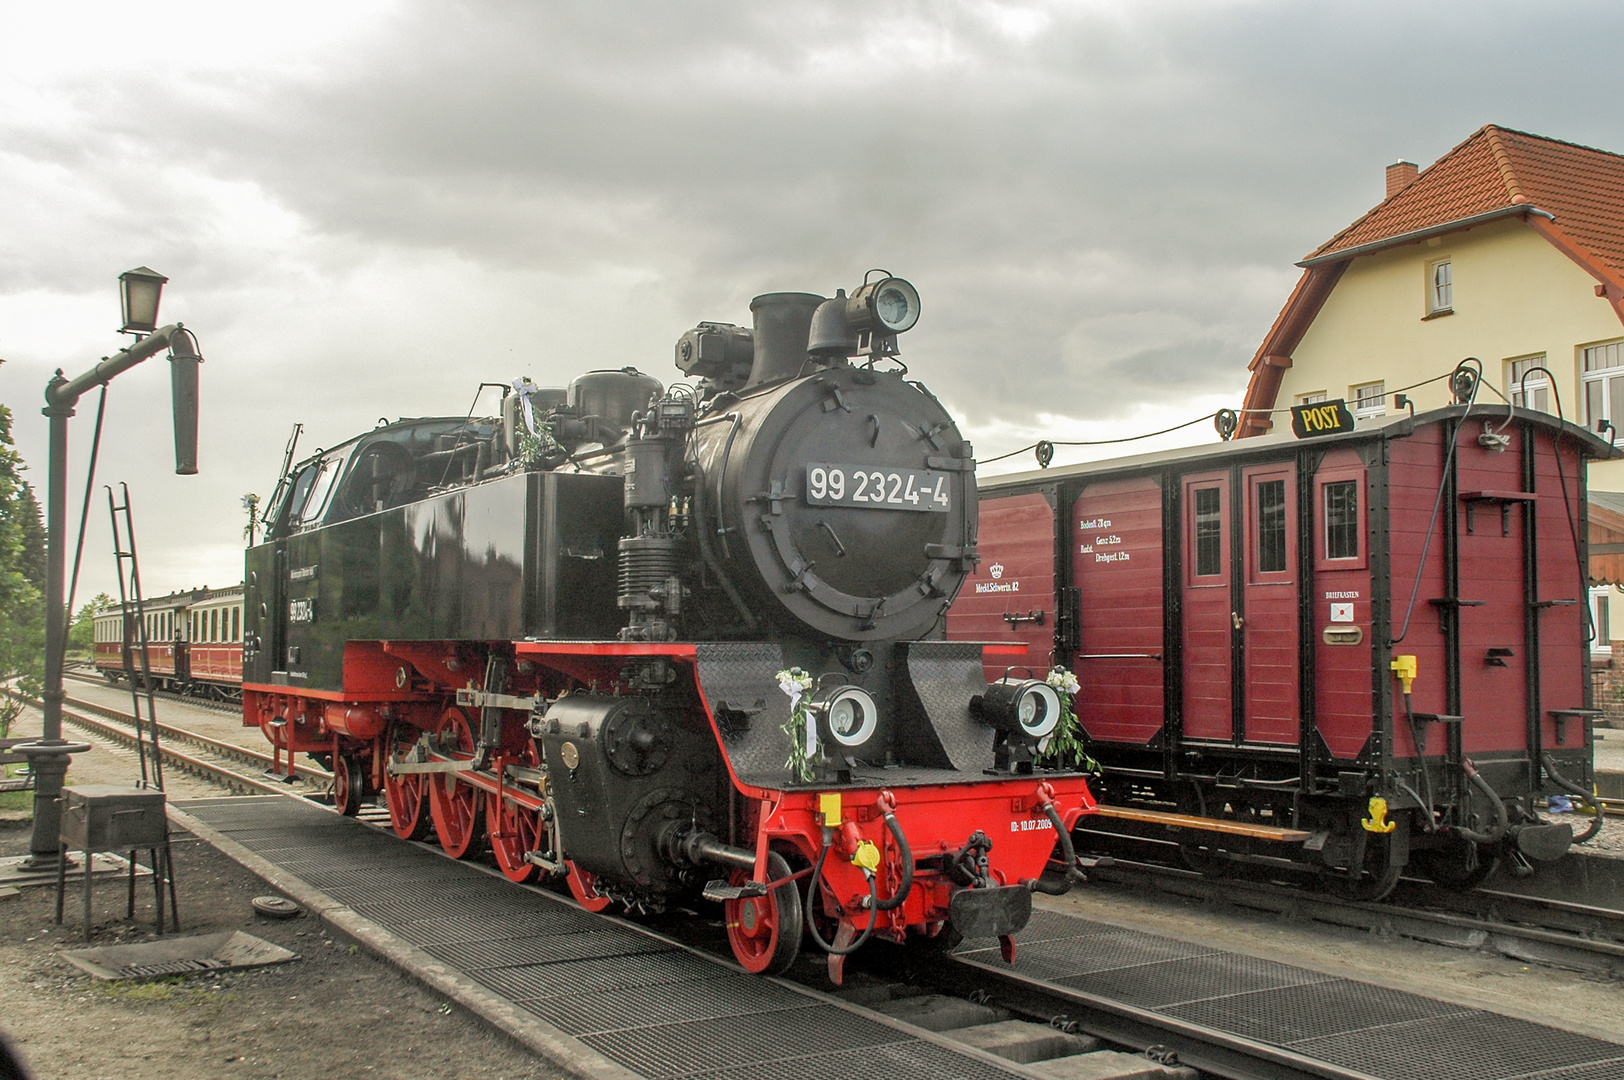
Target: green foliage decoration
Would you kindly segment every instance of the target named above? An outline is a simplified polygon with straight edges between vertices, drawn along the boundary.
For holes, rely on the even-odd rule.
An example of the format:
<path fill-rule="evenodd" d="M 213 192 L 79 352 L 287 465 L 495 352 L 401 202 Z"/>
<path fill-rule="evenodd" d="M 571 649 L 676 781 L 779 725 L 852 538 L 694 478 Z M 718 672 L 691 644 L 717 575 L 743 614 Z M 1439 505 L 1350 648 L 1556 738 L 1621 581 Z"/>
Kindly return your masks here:
<path fill-rule="evenodd" d="M 1042 762 L 1056 768 L 1082 771 L 1095 775 L 1100 775 L 1100 765 L 1088 754 L 1074 710 L 1073 699 L 1080 689 L 1080 685 L 1074 674 L 1064 667 L 1056 666 L 1045 676 L 1045 682 L 1056 690 L 1059 698 L 1061 715 L 1056 727 L 1043 747 Z"/>

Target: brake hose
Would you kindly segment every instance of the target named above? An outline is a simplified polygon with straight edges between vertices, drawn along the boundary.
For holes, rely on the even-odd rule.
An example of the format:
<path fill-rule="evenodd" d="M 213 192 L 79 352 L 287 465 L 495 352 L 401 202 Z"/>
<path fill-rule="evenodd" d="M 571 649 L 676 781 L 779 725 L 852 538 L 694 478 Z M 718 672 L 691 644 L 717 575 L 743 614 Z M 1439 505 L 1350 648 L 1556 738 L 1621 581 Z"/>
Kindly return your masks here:
<path fill-rule="evenodd" d="M 1499 842 L 1507 833 L 1509 826 L 1506 807 L 1491 785 L 1484 779 L 1469 759 L 1462 762 L 1462 768 L 1472 785 L 1482 792 L 1490 801 L 1494 808 L 1496 821 L 1494 827 L 1488 832 L 1479 832 L 1463 826 L 1452 826 L 1452 831 L 1466 839 L 1481 844 L 1490 844 Z"/>
<path fill-rule="evenodd" d="M 1573 843 L 1582 843 L 1591 839 L 1600 829 L 1603 816 L 1603 807 L 1594 794 L 1564 778 L 1557 769 L 1549 752 L 1541 753 L 1541 762 L 1547 774 L 1562 789 L 1582 799 L 1591 810 L 1594 816 L 1592 821 L 1583 832 L 1573 837 Z"/>
<path fill-rule="evenodd" d="M 894 896 L 885 900 L 880 900 L 873 906 L 880 911 L 889 911 L 900 907 L 911 890 L 914 878 L 914 862 L 908 842 L 903 831 L 890 810 L 883 812 L 883 819 L 897 845 L 902 870 L 900 883 Z"/>
<path fill-rule="evenodd" d="M 833 830 L 825 824 L 822 829 L 823 842 L 819 855 L 811 871 L 808 902 L 805 906 L 805 924 L 815 943 L 828 954 L 834 956 L 844 956 L 854 952 L 866 942 L 876 925 L 879 911 L 877 900 L 877 880 L 871 872 L 864 875 L 868 878 L 870 891 L 867 905 L 870 912 L 870 919 L 867 926 L 855 941 L 842 948 L 825 941 L 821 936 L 816 926 L 813 898 L 822 882 L 822 870 L 832 844 Z"/>
<path fill-rule="evenodd" d="M 1056 885 L 1045 884 L 1039 876 L 1023 882 L 1030 890 L 1052 895 L 1062 895 L 1068 892 L 1076 882 L 1087 880 L 1077 868 L 1077 858 L 1072 840 L 1064 826 L 1052 800 L 1042 802 L 1040 808 L 1051 823 L 1057 835 L 1066 867 L 1066 871 L 1063 881 Z"/>

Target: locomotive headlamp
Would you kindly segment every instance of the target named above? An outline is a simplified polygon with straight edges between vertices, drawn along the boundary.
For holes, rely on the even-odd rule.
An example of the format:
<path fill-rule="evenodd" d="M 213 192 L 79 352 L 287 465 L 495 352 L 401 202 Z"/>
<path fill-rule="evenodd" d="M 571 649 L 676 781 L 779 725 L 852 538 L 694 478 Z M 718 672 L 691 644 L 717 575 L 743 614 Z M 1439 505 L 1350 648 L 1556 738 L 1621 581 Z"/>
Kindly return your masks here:
<path fill-rule="evenodd" d="M 877 730 L 878 710 L 873 697 L 859 686 L 841 685 L 814 693 L 810 706 L 817 718 L 820 737 L 829 740 L 847 750 L 855 749 L 865 744 Z"/>
<path fill-rule="evenodd" d="M 121 332 L 145 334 L 151 333 L 156 329 L 158 312 L 162 289 L 168 279 L 147 267 L 143 266 L 123 273 L 119 278 L 123 321 Z"/>
<path fill-rule="evenodd" d="M 847 304 L 847 316 L 850 327 L 857 331 L 870 331 L 886 334 L 899 334 L 912 328 L 917 322 L 920 310 L 920 300 L 916 289 L 906 280 L 889 276 L 866 283 L 849 297 Z"/>
<path fill-rule="evenodd" d="M 979 699 L 979 711 L 984 721 L 1007 732 L 1035 740 L 1041 739 L 1054 731 L 1060 719 L 1061 710 L 1058 692 L 1041 679 L 1012 680 L 1007 677 L 989 685 Z"/>

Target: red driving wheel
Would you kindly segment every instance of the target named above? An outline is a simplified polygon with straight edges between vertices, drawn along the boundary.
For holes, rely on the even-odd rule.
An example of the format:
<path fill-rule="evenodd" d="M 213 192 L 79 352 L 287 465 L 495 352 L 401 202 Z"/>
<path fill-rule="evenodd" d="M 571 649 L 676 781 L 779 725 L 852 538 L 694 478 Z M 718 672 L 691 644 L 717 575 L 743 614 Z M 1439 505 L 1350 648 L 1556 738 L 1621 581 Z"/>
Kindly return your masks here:
<path fill-rule="evenodd" d="M 455 858 L 466 858 L 476 854 L 485 830 L 485 797 L 477 787 L 459 779 L 456 772 L 425 774 L 434 829 L 445 852 Z M 474 757 L 475 743 L 471 722 L 461 708 L 451 706 L 443 714 L 438 728 L 448 755 L 453 759 L 470 760 Z"/>
<path fill-rule="evenodd" d="M 802 937 L 802 902 L 797 884 L 792 881 L 778 886 L 763 896 L 741 898 L 724 902 L 724 913 L 729 943 L 739 964 L 753 974 L 777 974 L 789 969 L 798 954 Z M 768 862 L 768 878 L 774 881 L 789 877 L 791 872 L 785 859 L 776 852 L 770 852 Z M 731 885 L 740 886 L 751 880 L 749 872 L 736 868 L 730 878 Z"/>
<path fill-rule="evenodd" d="M 431 814 L 425 804 L 424 774 L 407 774 L 398 776 L 385 772 L 385 793 L 393 830 L 404 840 L 424 840 L 433 828 Z M 390 741 L 391 757 L 396 756 L 416 741 L 419 730 L 408 725 L 397 725 L 392 729 Z"/>
<path fill-rule="evenodd" d="M 525 861 L 525 853 L 540 849 L 543 829 L 540 809 L 530 809 L 504 796 L 493 793 L 488 796 L 486 812 L 491 825 L 490 837 L 493 854 L 498 865 L 509 879 L 521 883 L 531 880 L 539 870 L 536 865 Z M 531 769 L 539 766 L 539 759 L 532 741 L 526 739 L 521 750 L 508 759 Z"/>
<path fill-rule="evenodd" d="M 341 753 L 334 756 L 333 781 L 333 800 L 335 808 L 345 816 L 358 816 L 364 793 L 365 780 L 359 760 L 350 754 Z"/>

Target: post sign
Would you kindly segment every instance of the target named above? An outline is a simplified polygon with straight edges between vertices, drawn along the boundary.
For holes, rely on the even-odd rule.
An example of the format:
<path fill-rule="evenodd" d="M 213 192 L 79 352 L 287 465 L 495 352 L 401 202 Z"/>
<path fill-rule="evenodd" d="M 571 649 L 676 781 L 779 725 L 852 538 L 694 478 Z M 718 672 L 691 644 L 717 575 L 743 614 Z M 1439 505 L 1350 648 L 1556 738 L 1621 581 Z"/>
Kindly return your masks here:
<path fill-rule="evenodd" d="M 1291 407 L 1293 433 L 1299 438 L 1308 438 L 1354 431 L 1355 418 L 1347 407 L 1344 398 Z"/>

